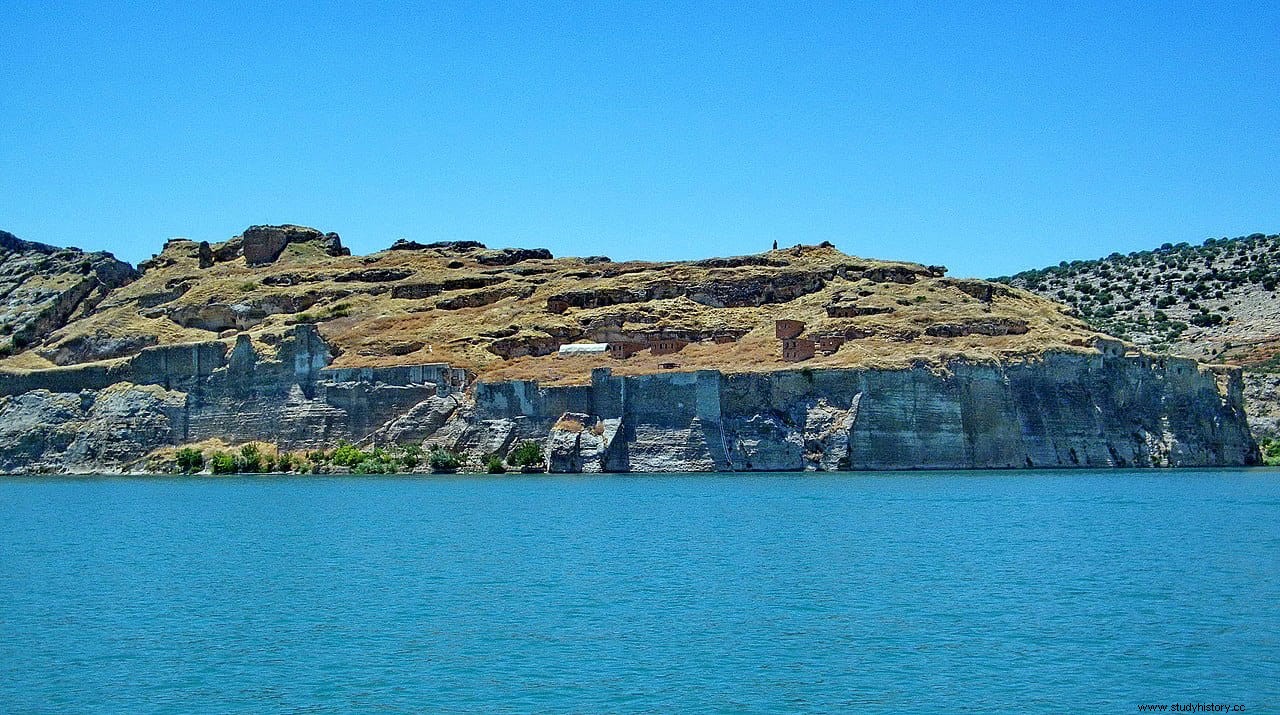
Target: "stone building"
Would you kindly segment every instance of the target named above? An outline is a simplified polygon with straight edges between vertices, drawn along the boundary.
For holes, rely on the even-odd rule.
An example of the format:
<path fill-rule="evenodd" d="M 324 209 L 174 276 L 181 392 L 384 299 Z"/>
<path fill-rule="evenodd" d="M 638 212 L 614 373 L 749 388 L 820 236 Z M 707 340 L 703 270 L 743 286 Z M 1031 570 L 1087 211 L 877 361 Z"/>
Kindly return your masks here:
<path fill-rule="evenodd" d="M 660 355 L 674 353 L 678 352 L 688 345 L 689 341 L 673 338 L 660 338 L 653 342 L 651 351 L 653 355 Z"/>
<path fill-rule="evenodd" d="M 782 360 L 791 362 L 807 360 L 815 356 L 815 341 L 803 338 L 790 338 L 782 340 Z"/>
<path fill-rule="evenodd" d="M 636 341 L 613 341 L 609 343 L 609 353 L 612 358 L 619 359 L 627 359 L 648 346 L 645 343 Z"/>
<path fill-rule="evenodd" d="M 797 338 L 803 333 L 806 326 L 803 321 L 787 319 L 775 320 L 775 335 L 778 340 L 787 340 Z"/>

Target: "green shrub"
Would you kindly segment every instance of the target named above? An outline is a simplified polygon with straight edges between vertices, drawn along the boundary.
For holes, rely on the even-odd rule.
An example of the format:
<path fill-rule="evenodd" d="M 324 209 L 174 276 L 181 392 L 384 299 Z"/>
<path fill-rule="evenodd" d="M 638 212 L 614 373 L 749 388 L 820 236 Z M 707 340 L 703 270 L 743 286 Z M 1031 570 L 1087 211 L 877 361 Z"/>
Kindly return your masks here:
<path fill-rule="evenodd" d="M 352 467 L 370 458 L 370 455 L 363 452 L 349 443 L 342 441 L 334 451 L 331 456 L 332 463 L 336 465 L 343 466 Z"/>
<path fill-rule="evenodd" d="M 237 466 L 236 459 L 230 455 L 222 452 L 215 452 L 210 458 L 209 463 L 213 474 L 231 474 L 237 472 Z"/>
<path fill-rule="evenodd" d="M 456 469 L 461 465 L 461 461 L 457 455 L 450 451 L 442 447 L 437 447 L 432 449 L 428 457 L 428 464 L 434 470 Z"/>
<path fill-rule="evenodd" d="M 489 455 L 486 460 L 486 468 L 488 473 L 493 474 L 501 474 L 507 472 L 501 457 L 497 455 Z"/>
<path fill-rule="evenodd" d="M 406 469 L 411 470 L 418 466 L 422 461 L 422 450 L 420 446 L 416 445 L 409 445 L 404 448 L 403 453 L 399 460 L 401 464 L 403 464 Z"/>
<path fill-rule="evenodd" d="M 192 448 L 182 448 L 177 451 L 176 456 L 176 461 L 178 469 L 184 473 L 189 474 L 200 471 L 204 468 L 205 462 L 204 456 L 200 450 Z"/>
<path fill-rule="evenodd" d="M 508 454 L 508 464 L 521 467 L 540 466 L 544 463 L 544 457 L 541 444 L 532 440 L 526 440 L 520 444 Z"/>
<path fill-rule="evenodd" d="M 1221 315 L 1217 314 L 1201 313 L 1191 317 L 1191 324 L 1201 327 L 1209 327 L 1218 325 L 1222 323 L 1224 319 Z"/>
<path fill-rule="evenodd" d="M 264 463 L 264 459 L 257 445 L 251 443 L 241 446 L 240 454 L 235 460 L 235 464 L 238 471 L 244 473 L 257 473 L 263 471 Z"/>
<path fill-rule="evenodd" d="M 1260 443 L 1260 447 L 1264 464 L 1268 466 L 1280 466 L 1280 440 L 1275 440 L 1265 436 Z"/>
<path fill-rule="evenodd" d="M 383 474 L 394 473 L 396 470 L 394 464 L 386 461 L 374 459 L 366 459 L 353 466 L 352 471 L 357 474 Z"/>

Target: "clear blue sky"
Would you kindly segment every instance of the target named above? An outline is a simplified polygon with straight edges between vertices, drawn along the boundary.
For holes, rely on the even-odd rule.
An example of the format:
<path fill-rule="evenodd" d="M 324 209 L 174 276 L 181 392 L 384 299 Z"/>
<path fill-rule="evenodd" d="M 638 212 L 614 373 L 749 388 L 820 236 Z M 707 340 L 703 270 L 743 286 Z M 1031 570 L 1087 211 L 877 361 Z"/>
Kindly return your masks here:
<path fill-rule="evenodd" d="M 0 226 L 26 239 L 112 251 L 131 262 L 148 257 L 171 235 L 222 241 L 254 223 L 300 223 L 338 232 L 357 254 L 384 248 L 397 238 L 480 240 L 492 246 L 546 246 L 557 254 L 656 259 L 749 253 L 780 245 L 831 240 L 848 253 L 947 264 L 954 274 L 988 276 L 1056 262 L 1209 237 L 1280 231 L 1280 7 L 1275 3 L 918 3 L 656 4 L 372 3 L 158 3 L 50 4 L 17 0 L 0 14 Z"/>

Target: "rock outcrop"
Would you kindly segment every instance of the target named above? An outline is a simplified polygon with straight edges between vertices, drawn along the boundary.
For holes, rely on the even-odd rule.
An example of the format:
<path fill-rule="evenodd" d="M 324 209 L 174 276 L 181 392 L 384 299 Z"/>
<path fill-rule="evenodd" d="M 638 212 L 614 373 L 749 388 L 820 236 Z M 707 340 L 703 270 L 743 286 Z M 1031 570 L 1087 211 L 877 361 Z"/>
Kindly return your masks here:
<path fill-rule="evenodd" d="M 409 251 L 436 250 L 448 252 L 466 252 L 478 249 L 482 250 L 486 248 L 485 244 L 475 241 L 442 241 L 423 244 L 419 242 L 406 239 L 398 239 L 390 246 L 389 251 Z"/>
<path fill-rule="evenodd" d="M 104 252 L 88 253 L 75 248 L 64 249 L 19 239 L 8 232 L 0 231 L 0 356 L 40 343 L 50 334 L 75 317 L 86 314 L 111 291 L 134 280 L 138 274 L 131 266 Z"/>
<path fill-rule="evenodd" d="M 242 253 L 248 265 L 263 265 L 275 262 L 288 244 L 295 243 L 314 243 L 320 246 L 325 254 L 331 256 L 343 256 L 350 255 L 350 251 L 342 247 L 339 236 L 335 233 L 324 233 L 312 228 L 293 225 L 269 226 L 255 225 L 245 230 L 242 236 Z"/>
<path fill-rule="evenodd" d="M 281 342 L 274 356 L 262 356 L 246 335 L 239 335 L 231 349 L 222 341 L 148 348 L 124 362 L 0 375 L 0 472 L 117 471 L 137 467 L 153 449 L 211 439 L 239 442 L 261 439 L 295 450 L 329 446 L 337 441 L 366 442 L 373 438 L 403 442 L 420 441 L 444 423 L 460 402 L 459 392 L 467 381 L 465 373 L 442 364 L 356 369 L 331 368 L 333 353 L 311 325 L 299 325 Z"/>

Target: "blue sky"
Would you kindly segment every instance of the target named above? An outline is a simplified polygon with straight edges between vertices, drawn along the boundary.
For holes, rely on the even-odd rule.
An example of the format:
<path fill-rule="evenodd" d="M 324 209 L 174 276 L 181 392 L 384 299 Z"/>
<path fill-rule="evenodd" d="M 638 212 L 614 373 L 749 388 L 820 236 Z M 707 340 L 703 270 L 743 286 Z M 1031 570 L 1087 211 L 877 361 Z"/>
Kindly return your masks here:
<path fill-rule="evenodd" d="M 18 0 L 0 15 L 0 227 L 30 240 L 108 250 L 136 263 L 173 235 L 220 241 L 255 223 L 300 223 L 338 232 L 357 254 L 383 249 L 397 238 L 480 240 L 492 246 L 545 246 L 560 254 L 656 259 L 749 253 L 780 245 L 829 240 L 852 254 L 947 264 L 954 274 L 982 276 L 1206 237 L 1280 231 L 1280 7 L 1275 3 L 836 3 L 594 4 L 180 3 L 48 5 Z"/>

